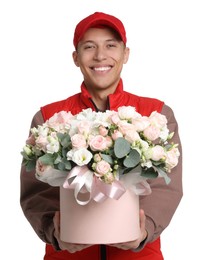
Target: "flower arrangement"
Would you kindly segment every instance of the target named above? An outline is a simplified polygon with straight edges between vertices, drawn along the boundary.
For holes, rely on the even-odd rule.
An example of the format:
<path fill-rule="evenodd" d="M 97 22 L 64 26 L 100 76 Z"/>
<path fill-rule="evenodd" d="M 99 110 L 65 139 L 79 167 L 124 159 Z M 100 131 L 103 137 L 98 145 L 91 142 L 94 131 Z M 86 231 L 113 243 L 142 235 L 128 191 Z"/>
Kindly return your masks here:
<path fill-rule="evenodd" d="M 178 163 L 179 152 L 178 145 L 171 142 L 174 133 L 170 133 L 167 124 L 167 120 L 165 116 L 155 111 L 148 117 L 140 114 L 131 106 L 119 107 L 117 111 L 96 112 L 89 108 L 84 110 L 76 115 L 72 115 L 70 112 L 62 111 L 55 114 L 43 124 L 31 129 L 31 134 L 21 152 L 26 170 L 31 171 L 35 169 L 35 173 L 37 178 L 54 186 L 59 186 L 63 184 L 67 187 L 72 187 L 78 190 L 76 194 L 83 188 L 92 193 L 95 184 L 114 188 L 114 185 L 120 185 L 121 195 L 124 191 L 124 185 L 121 180 L 126 176 L 131 176 L 133 172 L 138 172 L 138 176 L 143 179 L 163 177 L 168 185 L 170 181 L 168 174 Z"/>

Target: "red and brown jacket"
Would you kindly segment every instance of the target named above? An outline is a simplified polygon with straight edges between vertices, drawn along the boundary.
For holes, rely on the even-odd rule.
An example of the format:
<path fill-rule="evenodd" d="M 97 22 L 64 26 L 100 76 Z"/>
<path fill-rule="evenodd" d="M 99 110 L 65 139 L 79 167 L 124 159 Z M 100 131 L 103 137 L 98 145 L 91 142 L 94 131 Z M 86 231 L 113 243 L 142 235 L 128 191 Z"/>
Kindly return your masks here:
<path fill-rule="evenodd" d="M 147 196 L 140 197 L 140 207 L 144 210 L 147 217 L 146 222 L 146 228 L 148 233 L 148 237 L 141 246 L 136 250 L 128 250 L 126 251 L 112 247 L 96 245 L 77 253 L 71 254 L 66 251 L 55 251 L 56 241 L 53 235 L 54 231 L 53 218 L 55 211 L 59 211 L 59 191 L 58 187 L 52 187 L 45 183 L 39 181 L 35 178 L 34 174 L 25 172 L 25 168 L 21 167 L 21 196 L 20 200 L 22 209 L 26 217 L 37 234 L 46 244 L 46 251 L 45 260 L 60 259 L 68 259 L 75 260 L 79 259 L 90 260 L 92 259 L 97 260 L 103 259 L 112 260 L 144 259 L 157 260 L 163 259 L 160 249 L 160 235 L 170 222 L 177 208 L 182 197 L 182 156 L 180 157 L 178 165 L 170 172 L 171 183 L 167 186 L 162 178 L 155 179 L 149 181 L 152 189 L 152 194 Z M 134 106 L 139 113 L 146 116 L 150 115 L 153 110 L 162 113 L 167 117 L 169 130 L 174 133 L 173 141 L 179 144 L 180 153 L 182 154 L 180 138 L 178 132 L 178 126 L 172 109 L 161 101 L 157 99 L 145 97 L 141 97 L 130 93 L 123 90 L 123 84 L 121 79 L 115 91 L 116 92 L 108 96 L 108 109 L 112 110 L 116 110 L 121 106 Z M 31 125 L 33 127 L 41 124 L 55 113 L 63 110 L 69 111 L 73 114 L 79 113 L 82 109 L 91 108 L 96 111 L 97 109 L 83 82 L 81 88 L 81 92 L 74 95 L 64 100 L 52 103 L 42 107 L 34 116 Z"/>

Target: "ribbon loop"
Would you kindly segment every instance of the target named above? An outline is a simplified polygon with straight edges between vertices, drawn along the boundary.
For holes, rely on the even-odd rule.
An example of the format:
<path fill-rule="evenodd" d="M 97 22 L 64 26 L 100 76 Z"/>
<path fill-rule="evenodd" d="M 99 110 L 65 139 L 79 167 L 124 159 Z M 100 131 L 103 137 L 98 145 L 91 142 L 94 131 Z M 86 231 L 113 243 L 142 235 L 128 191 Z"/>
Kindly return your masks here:
<path fill-rule="evenodd" d="M 110 198 L 118 200 L 126 191 L 126 189 L 130 189 L 137 195 L 147 195 L 151 193 L 151 190 L 149 185 L 146 181 L 144 177 L 140 176 L 140 173 L 137 168 L 126 174 L 121 176 L 120 180 L 116 180 L 110 184 L 104 182 L 96 176 L 94 174 L 87 166 L 75 166 L 69 173 L 64 183 L 63 182 L 63 187 L 69 189 L 73 189 L 75 198 L 78 204 L 85 205 L 89 203 L 92 199 L 97 202 L 103 202 L 105 199 Z M 81 194 L 85 194 L 84 196 L 84 200 L 80 199 L 82 198 Z M 88 195 L 88 199 L 85 200 L 86 192 Z"/>

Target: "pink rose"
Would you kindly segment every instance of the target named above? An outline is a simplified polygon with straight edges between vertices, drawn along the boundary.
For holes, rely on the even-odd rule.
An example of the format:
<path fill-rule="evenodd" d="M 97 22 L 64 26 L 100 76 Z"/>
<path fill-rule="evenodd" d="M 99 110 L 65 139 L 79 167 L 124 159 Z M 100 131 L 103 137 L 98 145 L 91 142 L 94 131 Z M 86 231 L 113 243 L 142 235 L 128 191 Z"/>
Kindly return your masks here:
<path fill-rule="evenodd" d="M 157 145 L 152 148 L 151 149 L 151 159 L 155 161 L 158 161 L 165 158 L 165 151 L 163 147 L 159 145 Z"/>
<path fill-rule="evenodd" d="M 87 144 L 85 138 L 82 134 L 76 134 L 72 136 L 71 139 L 72 145 L 73 147 L 78 149 L 79 148 L 87 147 Z"/>
<path fill-rule="evenodd" d="M 46 147 L 48 144 L 49 143 L 47 137 L 39 136 L 38 138 L 37 136 L 36 142 L 36 146 L 41 150 L 45 152 L 46 152 L 47 148 L 46 150 Z"/>
<path fill-rule="evenodd" d="M 133 143 L 135 141 L 136 141 L 140 140 L 140 136 L 139 135 L 136 131 L 132 130 L 130 130 L 126 132 L 125 138 L 128 142 Z"/>
<path fill-rule="evenodd" d="M 112 139 L 115 140 L 119 138 L 119 137 L 123 137 L 123 135 L 120 131 L 116 130 L 115 129 L 112 135 Z"/>
<path fill-rule="evenodd" d="M 90 130 L 90 122 L 89 122 L 85 120 L 84 121 L 80 121 L 77 126 L 78 132 L 81 134 L 88 135 L 88 134 Z"/>
<path fill-rule="evenodd" d="M 45 165 L 38 159 L 36 162 L 36 173 L 38 177 L 43 177 L 43 175 L 46 175 L 47 171 L 48 171 L 53 168 L 49 165 Z"/>
<path fill-rule="evenodd" d="M 167 151 L 166 156 L 166 164 L 169 170 L 169 171 L 173 168 L 178 164 L 178 159 L 180 155 L 179 149 L 176 147 L 172 148 L 171 150 Z"/>
<path fill-rule="evenodd" d="M 118 123 L 118 128 L 121 133 L 122 131 L 123 136 L 124 135 L 128 132 L 127 131 L 131 130 L 135 130 L 135 126 L 131 124 L 124 120 L 123 120 L 119 122 Z"/>
<path fill-rule="evenodd" d="M 90 148 L 94 151 L 102 151 L 107 149 L 107 139 L 104 137 L 100 135 L 97 135 L 93 137 L 92 136 L 89 142 Z"/>
<path fill-rule="evenodd" d="M 142 117 L 136 118 L 132 120 L 132 124 L 135 126 L 135 130 L 139 132 L 140 132 L 147 128 L 150 124 L 150 122 L 148 118 L 144 116 Z"/>
<path fill-rule="evenodd" d="M 111 147 L 113 145 L 113 141 L 111 137 L 109 136 L 104 137 L 106 138 L 106 144 L 107 148 Z"/>
<path fill-rule="evenodd" d="M 112 122 L 112 123 L 117 124 L 120 120 L 119 116 L 117 115 L 119 114 L 114 113 L 116 114 L 112 114 L 110 117 L 110 118 Z"/>
<path fill-rule="evenodd" d="M 160 129 L 157 127 L 153 125 L 150 125 L 150 126 L 146 128 L 143 132 L 144 135 L 148 140 L 153 141 L 157 139 L 160 135 Z"/>
<path fill-rule="evenodd" d="M 103 136 L 106 136 L 108 134 L 108 130 L 103 126 L 99 126 L 99 134 Z"/>
<path fill-rule="evenodd" d="M 167 120 L 166 116 L 161 114 L 156 111 L 153 111 L 149 117 L 149 119 L 151 123 L 152 124 L 156 125 L 158 128 L 162 128 L 167 124 Z"/>
<path fill-rule="evenodd" d="M 102 160 L 96 163 L 96 172 L 101 176 L 107 173 L 111 170 L 110 164 L 107 162 L 103 160 Z"/>
<path fill-rule="evenodd" d="M 71 121 L 72 120 L 74 116 L 69 112 L 63 111 L 58 112 L 60 113 L 56 113 L 50 118 L 46 121 L 46 124 L 50 127 L 58 131 L 60 131 L 65 128 L 66 124 L 68 127 L 66 128 L 69 128 Z"/>

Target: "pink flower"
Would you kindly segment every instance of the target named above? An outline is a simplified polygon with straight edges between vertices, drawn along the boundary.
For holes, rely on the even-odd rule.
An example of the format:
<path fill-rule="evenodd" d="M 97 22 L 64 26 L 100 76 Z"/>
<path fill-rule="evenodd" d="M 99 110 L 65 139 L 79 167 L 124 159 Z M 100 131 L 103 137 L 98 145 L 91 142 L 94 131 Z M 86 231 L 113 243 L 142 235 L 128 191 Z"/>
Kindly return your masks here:
<path fill-rule="evenodd" d="M 104 137 L 100 135 L 95 135 L 97 136 L 94 136 L 90 139 L 89 144 L 90 148 L 94 151 L 103 151 L 107 149 L 107 139 Z"/>
<path fill-rule="evenodd" d="M 39 177 L 43 177 L 43 175 L 46 175 L 46 172 L 51 169 L 54 169 L 49 165 L 45 165 L 38 159 L 36 163 L 36 173 Z"/>
<path fill-rule="evenodd" d="M 113 143 L 113 141 L 111 137 L 109 136 L 104 137 L 106 138 L 106 144 L 107 148 L 108 148 L 112 147 Z"/>
<path fill-rule="evenodd" d="M 134 124 L 133 126 L 132 124 L 127 122 L 128 121 L 122 120 L 118 122 L 118 128 L 120 132 L 124 135 L 128 132 L 127 131 L 131 130 L 135 130 Z"/>
<path fill-rule="evenodd" d="M 152 151 L 151 155 L 151 159 L 155 161 L 158 161 L 165 158 L 165 151 L 163 147 L 159 145 L 157 145 L 152 148 L 151 149 L 151 153 Z"/>
<path fill-rule="evenodd" d="M 46 124 L 50 127 L 54 129 L 59 132 L 64 131 L 65 128 L 69 129 L 70 127 L 71 120 L 72 120 L 74 116 L 70 113 L 72 112 L 60 111 L 59 113 L 55 113 L 51 118 L 46 121 Z"/>
<path fill-rule="evenodd" d="M 88 134 L 90 130 L 90 122 L 89 122 L 85 120 L 81 121 L 80 121 L 77 126 L 78 131 L 79 133 L 84 135 L 88 135 Z"/>
<path fill-rule="evenodd" d="M 95 168 L 97 173 L 101 176 L 105 175 L 107 173 L 111 170 L 110 164 L 103 160 L 100 161 L 96 163 L 96 167 Z"/>
<path fill-rule="evenodd" d="M 167 122 L 167 120 L 166 116 L 161 114 L 156 111 L 153 111 L 149 117 L 150 122 L 156 126 L 161 129 L 162 128 L 165 126 L 166 126 Z"/>
<path fill-rule="evenodd" d="M 115 140 L 119 138 L 119 137 L 123 137 L 123 135 L 120 131 L 116 130 L 114 130 L 114 132 L 112 134 L 112 139 Z"/>
<path fill-rule="evenodd" d="M 178 159 L 180 155 L 180 153 L 177 147 L 175 147 L 173 148 L 166 153 L 166 164 L 168 168 L 169 171 L 173 168 L 178 164 Z"/>
<path fill-rule="evenodd" d="M 132 143 L 136 141 L 140 140 L 140 137 L 138 133 L 134 130 L 128 130 L 125 135 L 125 139 L 130 143 Z"/>
<path fill-rule="evenodd" d="M 120 120 L 119 116 L 117 115 L 119 114 L 113 113 L 110 117 L 112 123 L 117 124 Z"/>
<path fill-rule="evenodd" d="M 139 132 L 143 131 L 145 129 L 150 125 L 150 121 L 148 117 L 142 116 L 144 117 L 139 117 L 132 120 L 132 124 L 135 126 L 135 130 Z"/>
<path fill-rule="evenodd" d="M 148 140 L 153 141 L 157 139 L 160 135 L 160 129 L 157 127 L 153 125 L 150 125 L 150 126 L 146 128 L 143 132 L 144 135 Z"/>
<path fill-rule="evenodd" d="M 106 136 L 108 134 L 108 130 L 103 126 L 99 126 L 99 134 L 103 136 Z"/>
<path fill-rule="evenodd" d="M 38 148 L 39 149 L 45 152 L 46 152 L 47 148 L 46 150 L 46 147 L 48 144 L 49 143 L 47 137 L 39 136 L 38 138 L 37 136 L 36 143 L 36 144 Z"/>
<path fill-rule="evenodd" d="M 87 143 L 84 136 L 81 134 L 76 134 L 72 136 L 71 139 L 72 145 L 73 147 L 78 149 L 79 148 L 87 147 Z"/>

